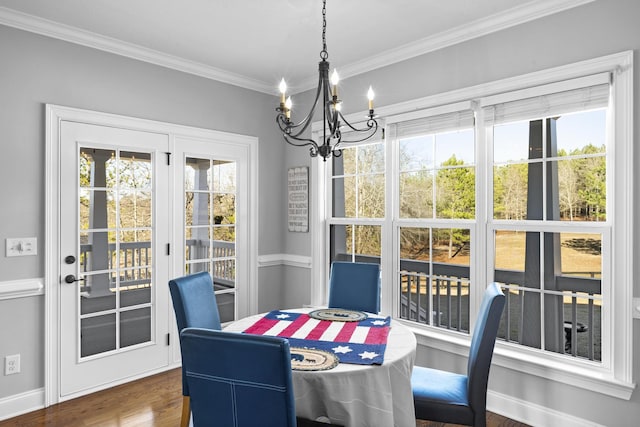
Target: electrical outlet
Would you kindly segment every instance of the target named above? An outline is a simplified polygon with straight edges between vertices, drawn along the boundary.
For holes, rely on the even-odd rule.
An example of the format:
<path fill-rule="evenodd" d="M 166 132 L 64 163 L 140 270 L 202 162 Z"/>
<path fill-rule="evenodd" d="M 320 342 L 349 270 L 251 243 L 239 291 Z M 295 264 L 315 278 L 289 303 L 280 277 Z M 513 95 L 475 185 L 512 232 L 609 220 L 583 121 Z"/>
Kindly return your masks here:
<path fill-rule="evenodd" d="M 37 255 L 37 238 L 33 237 L 34 238 L 6 238 L 6 257 Z"/>
<path fill-rule="evenodd" d="M 13 355 L 5 356 L 5 375 L 9 375 L 16 374 L 20 372 L 20 354 L 15 354 L 17 355 Z"/>

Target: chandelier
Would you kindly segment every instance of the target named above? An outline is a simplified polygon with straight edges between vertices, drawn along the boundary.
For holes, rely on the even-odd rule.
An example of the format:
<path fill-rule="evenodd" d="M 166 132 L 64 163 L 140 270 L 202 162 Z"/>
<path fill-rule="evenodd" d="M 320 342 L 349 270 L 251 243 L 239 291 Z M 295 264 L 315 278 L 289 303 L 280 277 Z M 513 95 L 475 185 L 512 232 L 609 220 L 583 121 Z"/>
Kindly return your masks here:
<path fill-rule="evenodd" d="M 328 54 L 326 42 L 326 0 L 323 0 L 322 15 L 322 49 L 320 53 L 321 60 L 318 66 L 319 77 L 317 90 L 311 110 L 303 120 L 296 124 L 291 118 L 292 104 L 291 97 L 286 96 L 287 86 L 283 77 L 279 85 L 280 95 L 280 104 L 276 109 L 277 113 L 276 121 L 286 142 L 292 145 L 301 147 L 310 145 L 310 156 L 315 157 L 320 155 L 325 162 L 330 155 L 338 157 L 342 154 L 341 143 L 354 143 L 364 141 L 372 137 L 378 129 L 378 124 L 374 115 L 373 103 L 374 93 L 370 86 L 367 94 L 368 100 L 368 114 L 366 118 L 366 127 L 358 128 L 348 122 L 340 111 L 342 102 L 338 97 L 338 85 L 339 79 L 337 71 L 334 69 L 329 79 L 329 69 Z M 322 144 L 320 145 L 314 140 L 303 136 L 312 121 L 320 101 L 322 105 L 323 127 Z M 344 124 L 347 128 L 348 136 L 356 139 L 343 140 L 341 128 Z"/>

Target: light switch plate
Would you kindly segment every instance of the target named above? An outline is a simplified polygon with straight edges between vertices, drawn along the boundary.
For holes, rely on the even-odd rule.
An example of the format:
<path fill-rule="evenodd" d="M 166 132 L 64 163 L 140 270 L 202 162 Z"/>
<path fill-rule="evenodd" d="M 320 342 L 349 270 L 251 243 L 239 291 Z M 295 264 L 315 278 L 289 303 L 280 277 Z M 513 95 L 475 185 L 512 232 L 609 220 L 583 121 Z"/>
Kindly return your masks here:
<path fill-rule="evenodd" d="M 6 257 L 37 255 L 37 238 L 33 237 L 34 238 L 6 238 Z"/>

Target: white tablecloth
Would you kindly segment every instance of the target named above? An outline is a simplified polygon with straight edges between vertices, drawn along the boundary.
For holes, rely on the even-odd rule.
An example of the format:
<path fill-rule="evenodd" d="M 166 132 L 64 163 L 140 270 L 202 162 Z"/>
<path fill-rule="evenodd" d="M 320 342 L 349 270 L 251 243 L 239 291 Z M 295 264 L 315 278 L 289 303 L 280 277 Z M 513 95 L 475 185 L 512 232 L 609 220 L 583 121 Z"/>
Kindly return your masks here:
<path fill-rule="evenodd" d="M 383 365 L 359 365 L 342 363 L 330 370 L 322 371 L 293 371 L 293 382 L 297 416 L 313 420 L 328 418 L 332 423 L 350 427 L 415 427 L 416 423 L 410 379 L 416 352 L 416 340 L 414 334 L 405 326 L 392 320 Z M 244 330 L 257 321 L 262 315 L 256 315 L 234 322 L 224 330 L 239 332 Z M 297 309 L 286 311 L 308 312 L 313 309 Z"/>

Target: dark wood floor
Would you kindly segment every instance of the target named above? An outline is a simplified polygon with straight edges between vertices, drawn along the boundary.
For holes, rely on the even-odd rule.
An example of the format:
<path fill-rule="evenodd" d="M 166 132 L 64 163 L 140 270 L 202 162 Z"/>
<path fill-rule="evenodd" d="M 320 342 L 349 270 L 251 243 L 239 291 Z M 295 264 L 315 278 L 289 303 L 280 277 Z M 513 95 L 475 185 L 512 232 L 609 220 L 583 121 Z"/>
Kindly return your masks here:
<path fill-rule="evenodd" d="M 181 390 L 181 374 L 179 368 L 160 374 L 68 401 L 4 421 L 0 421 L 0 427 L 37 427 L 41 426 L 62 427 L 170 427 L 179 426 L 182 399 Z M 487 427 L 527 427 L 526 425 L 494 414 L 489 414 Z M 416 427 L 448 427 L 453 425 L 422 421 L 418 421 Z"/>

